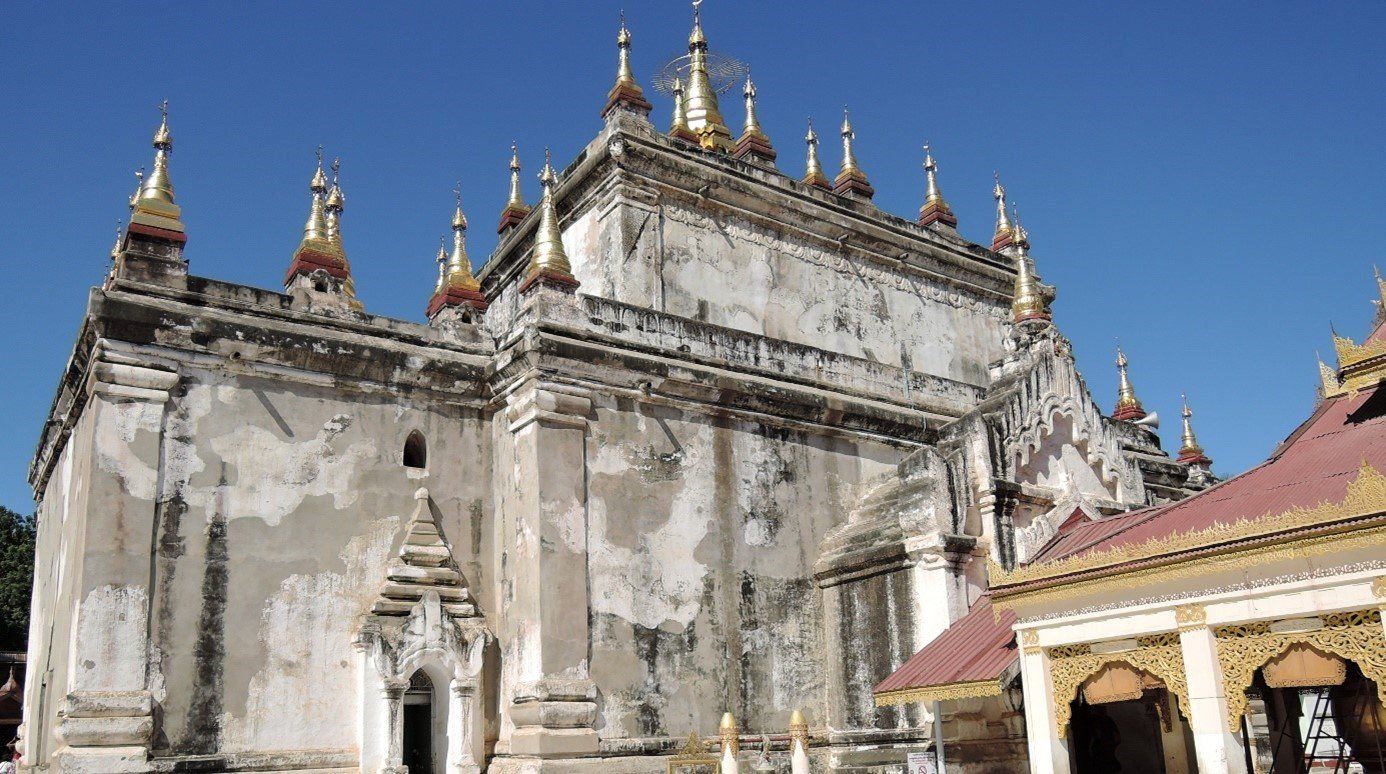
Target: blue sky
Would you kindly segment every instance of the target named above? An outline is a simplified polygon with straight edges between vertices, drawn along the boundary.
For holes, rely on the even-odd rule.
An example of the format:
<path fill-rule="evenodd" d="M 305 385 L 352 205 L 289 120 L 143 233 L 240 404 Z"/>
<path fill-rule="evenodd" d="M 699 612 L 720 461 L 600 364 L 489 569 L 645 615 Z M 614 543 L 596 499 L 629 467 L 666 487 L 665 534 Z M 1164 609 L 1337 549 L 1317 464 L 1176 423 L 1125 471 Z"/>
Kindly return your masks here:
<path fill-rule="evenodd" d="M 1033 3 L 737 2 L 706 0 L 703 16 L 712 47 L 752 63 L 759 88 L 761 118 L 788 173 L 800 175 L 805 116 L 835 127 L 843 104 L 851 104 L 859 157 L 885 210 L 910 216 L 923 198 L 919 146 L 930 139 L 964 236 L 983 242 L 991 235 L 991 172 L 997 168 L 1022 212 L 1043 277 L 1060 288 L 1056 315 L 1100 404 L 1114 402 L 1113 339 L 1120 336 L 1145 406 L 1164 414 L 1166 446 L 1178 447 L 1178 393 L 1189 392 L 1201 440 L 1224 476 L 1259 462 L 1313 406 L 1316 349 L 1331 357 L 1329 323 L 1360 339 L 1371 321 L 1371 263 L 1385 261 L 1386 3 Z M 169 3 L 154 5 L 7 3 L 0 10 L 5 190 L 0 210 L 5 436 L 0 439 L 0 503 L 28 511 L 27 465 L 91 287 L 99 282 L 136 168 L 149 163 L 158 100 L 172 102 L 172 177 L 190 234 L 188 253 L 195 274 L 276 288 L 301 231 L 314 146 L 341 157 L 348 204 L 343 230 L 363 300 L 376 313 L 419 320 L 436 271 L 432 260 L 459 178 L 471 221 L 470 252 L 479 263 L 495 244 L 492 226 L 505 196 L 509 142 L 520 141 L 530 199 L 545 144 L 562 168 L 599 128 L 598 112 L 613 77 L 618 0 L 559 3 L 457 2 L 443 4 Z M 661 63 L 684 50 L 690 15 L 686 2 L 627 2 L 637 75 L 646 86 Z M 668 101 L 656 96 L 656 120 L 667 123 Z M 839 151 L 828 142 L 824 165 L 835 170 Z M 732 99 L 724 111 L 738 124 L 742 109 Z"/>

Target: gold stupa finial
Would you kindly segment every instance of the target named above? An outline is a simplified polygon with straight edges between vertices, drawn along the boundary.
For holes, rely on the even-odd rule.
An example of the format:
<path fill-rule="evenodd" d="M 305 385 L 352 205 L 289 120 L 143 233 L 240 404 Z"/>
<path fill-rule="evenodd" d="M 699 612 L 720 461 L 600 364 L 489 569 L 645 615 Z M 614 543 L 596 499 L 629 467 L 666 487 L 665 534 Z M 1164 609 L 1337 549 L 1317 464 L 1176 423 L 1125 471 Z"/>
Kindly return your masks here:
<path fill-rule="evenodd" d="M 1181 393 L 1182 408 L 1181 413 L 1182 424 L 1181 445 L 1179 450 L 1178 461 L 1187 464 L 1211 465 L 1212 461 L 1205 453 L 1202 447 L 1198 443 L 1191 422 L 1193 414 L 1185 394 Z"/>
<path fill-rule="evenodd" d="M 316 150 L 317 166 L 314 174 L 310 181 L 311 202 L 309 216 L 305 224 L 303 242 L 307 242 L 311 240 L 330 242 L 330 234 L 326 216 L 326 194 L 328 185 L 323 166 L 322 146 L 320 144 Z"/>
<path fill-rule="evenodd" d="M 756 103 L 757 91 L 748 69 L 747 75 L 743 91 L 745 110 L 745 120 L 743 126 L 743 133 L 764 136 L 756 113 Z"/>
<path fill-rule="evenodd" d="M 440 235 L 439 240 L 439 245 L 436 257 L 436 261 L 438 269 L 438 274 L 434 292 L 437 294 L 443 290 L 445 283 L 447 256 L 445 245 L 445 237 Z"/>
<path fill-rule="evenodd" d="M 919 211 L 918 223 L 923 226 L 939 223 L 952 228 L 957 228 L 957 219 L 948 203 L 941 194 L 937 179 L 938 166 L 932 156 L 930 143 L 926 142 L 923 147 L 925 157 L 923 166 L 926 173 L 926 194 L 924 202 Z"/>
<path fill-rule="evenodd" d="M 671 137 L 694 143 L 699 143 L 698 135 L 690 128 L 687 115 L 684 83 L 680 76 L 676 75 L 671 90 L 671 95 L 673 103 L 673 111 L 669 133 Z"/>
<path fill-rule="evenodd" d="M 759 123 L 756 107 L 757 89 L 752 79 L 748 68 L 746 79 L 742 93 L 745 101 L 745 117 L 742 136 L 738 139 L 732 155 L 736 158 L 773 166 L 777 153 Z"/>
<path fill-rule="evenodd" d="M 465 245 L 465 234 L 468 224 L 462 208 L 459 180 L 458 186 L 454 188 L 455 208 L 451 222 L 453 237 L 453 247 L 448 259 L 446 285 L 450 288 L 458 288 L 473 291 L 479 290 L 480 285 L 473 275 L 470 262 Z"/>
<path fill-rule="evenodd" d="M 831 185 L 823 172 L 818 155 L 818 149 L 819 139 L 813 127 L 812 118 L 808 117 L 808 128 L 805 137 L 807 148 L 806 172 L 802 182 L 825 189 L 831 189 Z"/>
<path fill-rule="evenodd" d="M 848 109 L 844 105 L 842 122 L 840 133 L 842 138 L 843 154 L 841 168 L 835 179 L 832 191 L 841 195 L 848 195 L 870 200 L 874 195 L 874 189 L 869 183 L 865 174 L 858 165 L 854 153 L 855 133 L 848 114 Z"/>
<path fill-rule="evenodd" d="M 1012 206 L 1012 242 L 1014 246 L 1022 252 L 1030 247 L 1028 240 L 1028 233 L 1021 224 L 1018 217 L 1018 207 L 1013 201 Z"/>
<path fill-rule="evenodd" d="M 516 142 L 512 141 L 511 145 L 512 155 L 509 165 L 510 175 L 509 195 L 500 217 L 499 225 L 497 229 L 498 233 L 504 233 L 520 223 L 531 210 L 530 206 L 523 199 L 521 183 L 521 166 Z"/>
<path fill-rule="evenodd" d="M 123 229 L 121 221 L 117 219 L 115 231 L 115 241 L 110 253 L 110 258 L 113 260 L 117 259 L 121 252 L 122 243 Z"/>
<path fill-rule="evenodd" d="M 689 63 L 687 89 L 683 101 L 683 107 L 688 127 L 697 137 L 697 141 L 703 149 L 727 152 L 734 150 L 731 134 L 720 112 L 716 91 L 713 87 L 707 61 L 708 44 L 700 22 L 700 0 L 695 0 L 694 5 L 694 25 L 689 37 Z"/>
<path fill-rule="evenodd" d="M 139 195 L 139 201 L 174 204 L 174 191 L 169 177 L 168 158 L 172 151 L 173 145 L 168 123 L 168 101 L 164 100 L 158 105 L 161 116 L 161 122 L 154 135 L 152 144 L 156 151 L 152 172 L 143 179 Z"/>
<path fill-rule="evenodd" d="M 601 112 L 602 118 L 608 118 L 618 107 L 633 111 L 642 116 L 647 116 L 652 107 L 644 95 L 634 76 L 631 64 L 631 48 L 632 36 L 626 22 L 624 10 L 620 16 L 620 25 L 617 36 L 618 50 L 618 70 L 615 82 L 609 91 L 607 100 Z"/>
<path fill-rule="evenodd" d="M 630 63 L 631 35 L 626 23 L 626 19 L 623 8 L 620 13 L 620 25 L 617 37 L 619 56 L 617 83 L 635 84 L 635 80 Z"/>
<path fill-rule="evenodd" d="M 993 251 L 998 251 L 1010 244 L 1014 236 L 1013 227 L 1006 209 L 1006 190 L 999 180 L 999 173 L 994 171 L 994 183 L 993 194 L 996 206 L 996 221 L 992 247 Z"/>
<path fill-rule="evenodd" d="M 729 754 L 735 755 L 740 751 L 739 734 L 735 718 L 732 712 L 724 712 L 719 725 L 719 729 L 722 745 L 723 755 Z"/>
<path fill-rule="evenodd" d="M 522 286 L 522 292 L 542 279 L 569 287 L 575 287 L 578 283 L 572 276 L 571 265 L 564 249 L 556 211 L 555 194 L 557 176 L 552 166 L 550 150 L 545 148 L 545 165 L 539 176 L 543 189 L 539 205 L 540 220 L 536 228 L 527 277 Z"/>
<path fill-rule="evenodd" d="M 1118 368 L 1119 378 L 1118 400 L 1111 418 L 1123 421 L 1134 421 L 1145 417 L 1146 413 L 1136 395 L 1128 374 L 1128 368 L 1129 362 L 1118 342 L 1116 364 Z"/>
<path fill-rule="evenodd" d="M 136 187 L 129 200 L 129 207 L 133 209 L 139 200 L 142 189 L 143 181 L 145 174 L 145 168 L 142 166 L 133 173 L 137 182 Z"/>
<path fill-rule="evenodd" d="M 329 239 L 340 248 L 342 247 L 341 224 L 341 216 L 344 210 L 345 197 L 340 186 L 340 158 L 334 158 L 331 166 L 332 174 L 330 186 L 324 202 L 325 220 Z"/>
<path fill-rule="evenodd" d="M 842 125 L 840 131 L 843 147 L 843 156 L 841 168 L 843 172 L 859 170 L 857 164 L 854 153 L 853 144 L 856 135 L 850 122 L 848 107 L 844 105 Z"/>
<path fill-rule="evenodd" d="M 1014 296 L 1012 305 L 1013 321 L 1017 324 L 1033 320 L 1044 321 L 1053 320 L 1047 299 L 1032 268 L 1031 259 L 1022 245 L 1015 253 L 1017 264 L 1017 273 Z"/>

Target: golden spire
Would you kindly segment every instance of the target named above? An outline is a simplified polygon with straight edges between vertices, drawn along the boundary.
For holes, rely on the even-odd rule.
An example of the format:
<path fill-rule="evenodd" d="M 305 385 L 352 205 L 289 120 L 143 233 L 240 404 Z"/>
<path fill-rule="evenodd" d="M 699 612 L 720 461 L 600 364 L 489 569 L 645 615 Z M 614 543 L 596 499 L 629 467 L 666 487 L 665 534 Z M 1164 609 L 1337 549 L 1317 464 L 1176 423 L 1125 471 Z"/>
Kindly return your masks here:
<path fill-rule="evenodd" d="M 152 172 L 145 177 L 142 168 L 138 176 L 137 192 L 129 202 L 132 210 L 129 233 L 146 240 L 181 244 L 186 242 L 185 228 L 181 220 L 181 209 L 174 201 L 174 191 L 169 177 L 168 160 L 173 147 L 168 121 L 168 103 L 166 99 L 160 103 L 161 122 L 154 135 L 152 144 L 156 151 Z"/>
<path fill-rule="evenodd" d="M 530 259 L 528 275 L 521 287 L 522 293 L 541 280 L 546 280 L 565 287 L 576 287 L 578 283 L 572 275 L 571 265 L 564 249 L 554 200 L 557 177 L 551 163 L 551 153 L 546 147 L 545 156 L 545 165 L 539 176 L 543 189 L 539 205 L 540 219 L 536 229 Z"/>
<path fill-rule="evenodd" d="M 689 126 L 685 106 L 685 91 L 681 77 L 676 75 L 672 86 L 673 114 L 669 134 L 673 137 L 695 143 L 699 141 L 697 136 Z"/>
<path fill-rule="evenodd" d="M 865 174 L 859 167 L 856 161 L 853 146 L 855 134 L 849 118 L 847 109 L 844 105 L 844 116 L 840 131 L 843 145 L 843 157 L 840 171 L 836 178 L 833 189 L 835 193 L 869 199 L 874 195 L 874 189 L 870 185 Z"/>
<path fill-rule="evenodd" d="M 1145 417 L 1146 413 L 1136 395 L 1127 371 L 1129 363 L 1118 343 L 1116 364 L 1119 372 L 1119 396 L 1112 418 L 1123 421 L 1133 421 Z"/>
<path fill-rule="evenodd" d="M 122 223 L 117 219 L 115 233 L 115 241 L 110 253 L 111 260 L 116 260 L 122 251 Z"/>
<path fill-rule="evenodd" d="M 748 71 L 743 91 L 746 115 L 743 127 L 743 134 L 738 140 L 733 153 L 733 157 L 762 163 L 773 166 L 777 153 L 759 124 L 755 106 L 757 91 Z"/>
<path fill-rule="evenodd" d="M 443 289 L 445 284 L 447 256 L 447 252 L 445 248 L 445 237 L 439 236 L 439 246 L 436 258 L 438 269 L 438 274 L 434 292 L 439 294 Z"/>
<path fill-rule="evenodd" d="M 143 166 L 135 171 L 134 175 L 137 181 L 136 187 L 129 200 L 128 204 L 131 209 L 135 207 L 139 200 L 143 184 L 143 180 L 145 173 L 145 169 Z"/>
<path fill-rule="evenodd" d="M 923 147 L 925 154 L 924 168 L 926 173 L 926 196 L 925 201 L 919 212 L 918 224 L 926 226 L 936 222 L 955 228 L 958 220 L 942 195 L 937 182 L 937 173 L 938 167 L 931 154 L 931 146 L 927 141 Z"/>
<path fill-rule="evenodd" d="M 759 124 L 755 106 L 757 94 L 756 88 L 748 71 L 743 93 L 745 108 L 745 118 L 743 126 L 743 134 L 752 134 L 760 136 L 765 136 Z"/>
<path fill-rule="evenodd" d="M 312 241 L 332 242 L 326 215 L 326 195 L 328 188 L 327 180 L 322 163 L 322 146 L 318 146 L 316 153 L 317 157 L 317 167 L 310 183 L 310 190 L 312 197 L 309 216 L 305 224 L 303 242 Z"/>
<path fill-rule="evenodd" d="M 634 78 L 630 62 L 631 36 L 622 10 L 620 21 L 620 26 L 617 37 L 619 62 L 616 81 L 609 93 L 607 101 L 601 113 L 602 118 L 607 118 L 618 106 L 633 110 L 642 116 L 647 116 L 652 107 L 644 96 L 643 91 Z"/>
<path fill-rule="evenodd" d="M 1017 273 L 1013 303 L 1012 302 L 1013 321 L 1017 324 L 1032 320 L 1049 321 L 1053 319 L 1047 300 L 1033 271 L 1030 258 L 1023 248 L 1016 251 Z"/>
<path fill-rule="evenodd" d="M 807 149 L 806 173 L 802 181 L 807 184 L 830 190 L 832 186 L 824 174 L 818 158 L 818 147 L 819 139 L 813 128 L 811 116 L 808 120 L 808 129 L 805 138 Z"/>
<path fill-rule="evenodd" d="M 344 210 L 344 195 L 339 184 L 340 158 L 334 158 L 332 165 L 332 176 L 331 185 L 324 202 L 325 216 L 328 238 L 340 248 L 342 244 L 342 239 L 340 231 L 340 218 Z"/>
<path fill-rule="evenodd" d="M 468 223 L 462 208 L 460 184 L 454 188 L 455 208 L 451 222 L 453 237 L 453 247 L 450 254 L 445 253 L 441 240 L 438 257 L 440 264 L 439 282 L 426 310 L 427 316 L 432 320 L 440 310 L 449 307 L 467 306 L 479 312 L 486 310 L 488 304 L 473 273 L 465 245 L 465 234 Z"/>
<path fill-rule="evenodd" d="M 449 257 L 447 279 L 448 285 L 478 291 L 480 287 L 472 272 L 470 261 L 465 248 L 465 234 L 468 224 L 462 209 L 459 183 L 458 187 L 454 189 L 456 207 L 451 223 L 453 234 L 453 248 Z"/>
<path fill-rule="evenodd" d="M 999 180 L 999 173 L 994 173 L 994 185 L 993 194 L 996 204 L 997 215 L 992 247 L 992 251 L 998 251 L 1010 244 L 1014 236 L 1013 228 L 1006 211 L 1006 192 Z"/>
<path fill-rule="evenodd" d="M 141 201 L 157 201 L 172 204 L 174 200 L 174 193 L 168 171 L 168 157 L 171 153 L 173 145 L 168 125 L 168 100 L 160 102 L 161 122 L 154 136 L 152 144 L 156 151 L 152 173 L 143 182 L 139 197 Z"/>
<path fill-rule="evenodd" d="M 521 167 L 516 143 L 512 141 L 511 147 L 512 155 L 509 166 L 510 172 L 510 185 L 509 196 L 501 215 L 497 232 L 503 234 L 520 223 L 531 210 L 530 206 L 525 203 L 521 189 L 521 181 L 520 177 Z"/>
<path fill-rule="evenodd" d="M 1182 407 L 1181 415 L 1182 419 L 1182 428 L 1181 447 L 1179 451 L 1178 461 L 1182 463 L 1210 465 L 1212 461 L 1205 454 L 1203 449 L 1198 443 L 1190 421 L 1193 413 L 1188 404 L 1187 396 L 1181 393 Z"/>
<path fill-rule="evenodd" d="M 731 134 L 720 112 L 716 92 L 712 85 L 707 64 L 707 40 L 701 27 L 699 5 L 701 0 L 694 3 L 694 26 L 689 38 L 689 65 L 687 90 L 683 107 L 689 129 L 697 136 L 699 144 L 705 149 L 729 152 L 733 149 Z"/>

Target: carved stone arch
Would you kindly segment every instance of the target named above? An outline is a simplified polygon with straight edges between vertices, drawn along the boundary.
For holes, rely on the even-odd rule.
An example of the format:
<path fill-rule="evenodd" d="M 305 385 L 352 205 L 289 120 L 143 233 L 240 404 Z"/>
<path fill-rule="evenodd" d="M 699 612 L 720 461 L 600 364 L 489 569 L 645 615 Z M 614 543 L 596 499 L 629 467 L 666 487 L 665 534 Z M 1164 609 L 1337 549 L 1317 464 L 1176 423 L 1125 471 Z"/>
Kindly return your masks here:
<path fill-rule="evenodd" d="M 361 715 L 361 772 L 373 774 L 403 774 L 402 743 L 403 696 L 412 674 L 422 669 L 434 680 L 437 693 L 444 693 L 444 701 L 434 703 L 446 716 L 445 740 L 435 739 L 435 749 L 445 749 L 445 770 L 450 774 L 478 773 L 484 760 L 485 740 L 482 686 L 488 646 L 495 638 L 477 611 L 448 546 L 432 520 L 426 489 L 416 492 L 417 506 L 408 524 L 398 558 L 391 562 L 380 596 L 362 622 L 356 641 L 359 657 Z"/>

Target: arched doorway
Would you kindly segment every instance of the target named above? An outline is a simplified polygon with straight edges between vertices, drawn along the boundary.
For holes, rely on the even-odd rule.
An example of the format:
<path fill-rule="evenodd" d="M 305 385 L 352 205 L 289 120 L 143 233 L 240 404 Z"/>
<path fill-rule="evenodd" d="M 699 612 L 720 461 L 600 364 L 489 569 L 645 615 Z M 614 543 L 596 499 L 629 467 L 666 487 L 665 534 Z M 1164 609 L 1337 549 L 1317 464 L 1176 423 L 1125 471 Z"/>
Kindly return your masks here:
<path fill-rule="evenodd" d="M 1083 681 L 1073 701 L 1069 735 L 1072 771 L 1076 774 L 1182 774 L 1196 771 L 1191 733 L 1161 678 L 1123 662 L 1111 662 Z"/>
<path fill-rule="evenodd" d="M 1261 769 L 1272 774 L 1306 774 L 1310 772 L 1362 772 L 1366 774 L 1386 774 L 1386 713 L 1376 683 L 1366 677 L 1354 662 L 1306 643 L 1295 643 L 1257 670 L 1250 692 L 1250 712 L 1242 733 L 1249 734 Z"/>
<path fill-rule="evenodd" d="M 434 735 L 435 717 L 433 697 L 434 689 L 433 683 L 425 672 L 421 670 L 413 673 L 403 699 L 402 738 L 402 761 L 411 774 L 434 774 Z"/>

